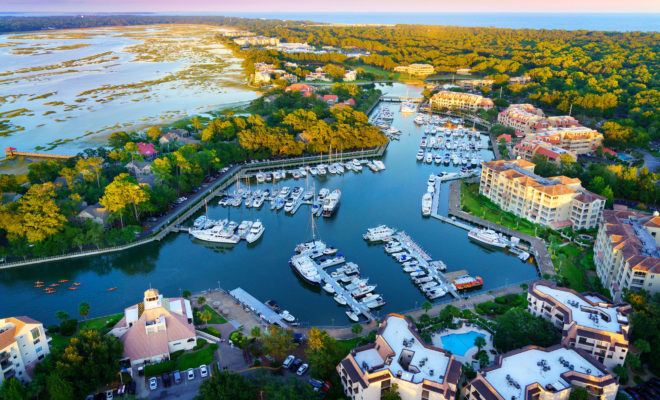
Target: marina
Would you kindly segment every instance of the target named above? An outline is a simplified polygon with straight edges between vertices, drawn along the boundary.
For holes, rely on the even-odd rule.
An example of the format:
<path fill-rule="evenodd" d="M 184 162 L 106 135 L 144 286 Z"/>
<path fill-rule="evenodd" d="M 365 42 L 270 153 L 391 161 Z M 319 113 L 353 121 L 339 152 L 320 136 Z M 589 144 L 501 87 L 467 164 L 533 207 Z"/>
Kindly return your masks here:
<path fill-rule="evenodd" d="M 289 328 L 289 323 L 286 322 L 283 316 L 275 311 L 270 307 L 258 300 L 246 291 L 240 287 L 238 287 L 229 292 L 230 296 L 237 302 L 242 305 L 245 309 L 250 311 L 259 321 L 268 324 L 276 324 L 283 328 Z"/>

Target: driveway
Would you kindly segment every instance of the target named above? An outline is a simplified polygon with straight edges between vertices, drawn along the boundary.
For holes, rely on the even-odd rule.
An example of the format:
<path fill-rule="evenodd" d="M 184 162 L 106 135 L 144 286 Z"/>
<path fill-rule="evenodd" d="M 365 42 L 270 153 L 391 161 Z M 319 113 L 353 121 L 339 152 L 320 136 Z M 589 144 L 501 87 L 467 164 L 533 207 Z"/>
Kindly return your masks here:
<path fill-rule="evenodd" d="M 648 169 L 651 172 L 660 172 L 660 171 L 658 171 L 660 167 L 660 158 L 654 156 L 647 151 L 645 150 L 642 152 L 644 160 L 644 164 Z"/>

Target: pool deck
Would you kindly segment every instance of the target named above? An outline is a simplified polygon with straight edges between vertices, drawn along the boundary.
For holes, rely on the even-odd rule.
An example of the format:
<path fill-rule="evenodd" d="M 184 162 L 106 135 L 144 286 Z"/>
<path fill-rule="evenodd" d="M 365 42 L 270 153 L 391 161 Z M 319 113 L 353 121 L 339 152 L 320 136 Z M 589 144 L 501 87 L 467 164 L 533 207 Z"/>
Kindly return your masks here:
<path fill-rule="evenodd" d="M 489 351 L 494 350 L 492 334 L 485 330 L 475 325 L 467 326 L 464 325 L 456 330 L 446 329 L 439 333 L 432 333 L 432 341 L 433 345 L 439 348 L 444 348 L 442 344 L 442 338 L 454 334 L 464 334 L 470 332 L 476 332 L 485 336 L 486 342 L 486 346 L 482 349 L 487 351 L 491 363 L 495 357 Z M 466 362 L 471 364 L 473 361 L 476 363 L 475 370 L 479 370 L 478 361 L 473 359 L 473 357 L 477 352 L 477 346 L 472 346 L 463 356 L 454 354 L 455 358 L 462 363 Z"/>

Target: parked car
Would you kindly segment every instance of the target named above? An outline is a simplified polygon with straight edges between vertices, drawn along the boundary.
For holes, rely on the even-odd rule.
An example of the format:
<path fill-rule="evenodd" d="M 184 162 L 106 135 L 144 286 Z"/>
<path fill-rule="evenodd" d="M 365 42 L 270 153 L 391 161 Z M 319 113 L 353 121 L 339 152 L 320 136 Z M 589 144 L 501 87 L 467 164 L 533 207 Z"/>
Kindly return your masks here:
<path fill-rule="evenodd" d="M 318 379 L 311 378 L 308 382 L 309 384 L 315 387 L 320 388 L 324 385 L 324 382 Z"/>
<path fill-rule="evenodd" d="M 173 373 L 174 379 L 174 383 L 176 384 L 180 384 L 181 382 L 181 376 L 180 371 L 176 370 Z"/>
<path fill-rule="evenodd" d="M 303 363 L 298 369 L 296 373 L 296 374 L 300 376 L 304 375 L 307 371 L 309 367 L 307 363 Z"/>
<path fill-rule="evenodd" d="M 297 359 L 291 364 L 290 369 L 293 372 L 297 371 L 297 370 L 303 363 L 304 362 L 300 359 Z"/>
<path fill-rule="evenodd" d="M 168 387 L 171 386 L 171 378 L 169 373 L 165 372 L 166 373 L 163 373 L 161 377 L 163 384 L 164 387 Z"/>
<path fill-rule="evenodd" d="M 202 365 L 198 368 L 200 368 L 200 374 L 202 378 L 204 378 L 208 376 L 208 370 L 206 365 Z"/>
<path fill-rule="evenodd" d="M 152 391 L 157 389 L 158 387 L 158 382 L 156 377 L 153 377 L 149 379 L 149 386 Z"/>
<path fill-rule="evenodd" d="M 282 365 L 283 365 L 284 368 L 289 368 L 295 359 L 296 358 L 292 355 L 288 355 L 290 356 L 287 356 Z"/>
<path fill-rule="evenodd" d="M 187 370 L 187 374 L 188 380 L 193 380 L 195 377 L 194 369 L 192 368 L 191 368 Z"/>
<path fill-rule="evenodd" d="M 113 395 L 113 390 L 109 390 L 107 391 L 106 391 L 105 395 L 105 399 L 108 400 L 112 400 L 114 396 Z"/>

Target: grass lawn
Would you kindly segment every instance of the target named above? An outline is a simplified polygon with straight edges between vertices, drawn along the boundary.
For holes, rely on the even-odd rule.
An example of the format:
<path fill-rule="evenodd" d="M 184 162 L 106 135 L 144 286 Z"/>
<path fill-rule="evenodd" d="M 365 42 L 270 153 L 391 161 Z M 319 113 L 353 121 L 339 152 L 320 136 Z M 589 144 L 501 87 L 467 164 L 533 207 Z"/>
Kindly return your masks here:
<path fill-rule="evenodd" d="M 115 314 L 86 320 L 79 321 L 79 330 L 98 330 L 102 332 L 109 324 L 110 326 L 115 324 L 125 315 L 122 313 Z"/>
<path fill-rule="evenodd" d="M 580 292 L 590 289 L 585 285 L 585 269 L 581 267 L 582 265 L 582 256 L 588 256 L 589 253 L 580 248 L 575 245 L 570 244 L 568 245 L 555 248 L 555 256 L 553 256 L 553 263 L 559 268 L 561 275 L 565 277 L 568 281 L 570 288 Z"/>
<path fill-rule="evenodd" d="M 204 305 L 204 310 L 208 310 L 211 313 L 212 317 L 208 322 L 208 324 L 222 324 L 227 323 L 227 320 L 211 307 L 208 305 Z"/>
<path fill-rule="evenodd" d="M 52 333 L 54 334 L 49 334 L 49 335 L 52 339 L 50 343 L 50 348 L 53 349 L 58 348 L 62 348 L 66 346 L 69 343 L 70 337 L 66 337 L 57 333 Z"/>
<path fill-rule="evenodd" d="M 214 361 L 214 354 L 218 347 L 217 344 L 209 344 L 202 349 L 198 351 L 181 355 L 177 360 L 177 369 L 182 371 L 191 368 L 195 368 L 201 365 L 207 365 Z"/>
<path fill-rule="evenodd" d="M 391 71 L 387 71 L 377 67 L 365 65 L 361 65 L 356 68 L 362 68 L 367 72 L 371 73 L 375 75 L 376 80 L 411 80 L 415 79 L 419 80 L 419 77 L 415 77 L 411 75 L 398 72 Z"/>

